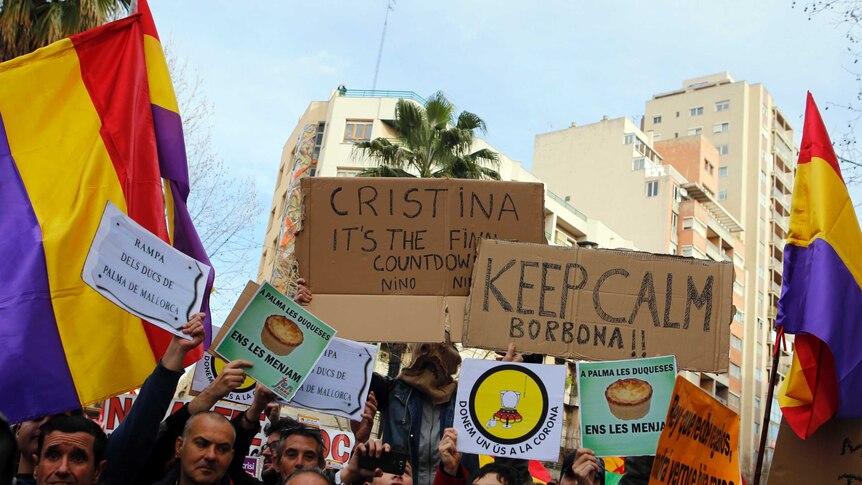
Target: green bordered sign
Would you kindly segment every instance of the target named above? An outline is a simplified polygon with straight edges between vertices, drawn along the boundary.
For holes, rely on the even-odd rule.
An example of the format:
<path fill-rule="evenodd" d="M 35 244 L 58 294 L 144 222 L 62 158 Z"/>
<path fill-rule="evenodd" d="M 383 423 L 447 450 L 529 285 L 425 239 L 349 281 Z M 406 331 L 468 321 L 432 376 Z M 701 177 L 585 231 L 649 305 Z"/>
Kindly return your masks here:
<path fill-rule="evenodd" d="M 676 376 L 676 359 L 672 356 L 643 359 L 579 363 L 577 369 L 580 409 L 581 436 L 584 447 L 594 450 L 597 456 L 623 456 L 654 455 L 664 424 Z"/>

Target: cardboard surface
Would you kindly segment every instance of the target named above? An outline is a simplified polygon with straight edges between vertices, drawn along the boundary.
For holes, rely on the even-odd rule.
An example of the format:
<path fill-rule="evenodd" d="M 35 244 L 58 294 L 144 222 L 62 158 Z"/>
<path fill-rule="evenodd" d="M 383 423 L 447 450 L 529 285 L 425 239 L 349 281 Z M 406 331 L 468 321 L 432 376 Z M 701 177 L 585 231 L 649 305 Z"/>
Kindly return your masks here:
<path fill-rule="evenodd" d="M 831 419 L 806 440 L 801 440 L 782 419 L 768 479 L 770 484 L 798 483 L 815 484 L 823 483 L 850 484 L 862 483 L 862 426 L 862 419 Z"/>
<path fill-rule="evenodd" d="M 505 350 L 509 341 L 515 343 L 519 351 L 539 353 L 583 360 L 617 360 L 636 357 L 676 355 L 679 368 L 697 371 L 726 372 L 728 367 L 730 325 L 734 312 L 732 301 L 733 267 L 730 263 L 629 251 L 584 249 L 489 240 L 481 240 L 462 340 L 465 346 Z"/>
<path fill-rule="evenodd" d="M 738 451 L 739 425 L 738 415 L 682 376 L 677 376 L 663 431 L 659 440 L 655 459 L 650 474 L 649 485 L 692 483 L 702 483 L 734 485 L 741 485 Z M 823 483 L 821 482 L 775 481 L 770 483 Z"/>
<path fill-rule="evenodd" d="M 541 184 L 532 183 L 438 179 L 354 178 L 308 178 L 301 181 L 304 214 L 301 228 L 297 235 L 296 253 L 301 275 L 308 281 L 315 299 L 308 309 L 335 327 L 344 338 L 367 341 L 442 342 L 447 325 L 455 330 L 463 319 L 464 298 L 468 295 L 476 244 L 480 238 L 489 238 L 544 243 L 544 192 Z M 461 333 L 450 332 L 453 341 L 459 340 Z"/>

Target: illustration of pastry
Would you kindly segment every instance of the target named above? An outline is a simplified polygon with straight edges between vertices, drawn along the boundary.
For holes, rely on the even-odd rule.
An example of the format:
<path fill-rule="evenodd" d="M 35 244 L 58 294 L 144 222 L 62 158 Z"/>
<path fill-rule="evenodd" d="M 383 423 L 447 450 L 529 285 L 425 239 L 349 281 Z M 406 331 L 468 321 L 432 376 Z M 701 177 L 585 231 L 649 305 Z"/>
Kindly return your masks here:
<path fill-rule="evenodd" d="M 511 428 L 513 423 L 520 423 L 523 419 L 517 408 L 522 393 L 514 391 L 508 390 L 501 392 L 501 403 L 502 407 L 498 410 L 486 424 L 487 427 L 495 427 L 498 421 L 501 421 L 504 428 Z"/>
<path fill-rule="evenodd" d="M 617 380 L 607 387 L 605 394 L 611 413 L 618 418 L 624 420 L 633 420 L 642 418 L 649 412 L 651 399 L 653 392 L 652 386 L 644 380 L 631 378 Z"/>
<path fill-rule="evenodd" d="M 302 331 L 293 321 L 282 315 L 272 315 L 266 318 L 261 335 L 261 339 L 264 346 L 275 354 L 282 356 L 286 356 L 297 347 L 303 343 L 304 337 Z"/>

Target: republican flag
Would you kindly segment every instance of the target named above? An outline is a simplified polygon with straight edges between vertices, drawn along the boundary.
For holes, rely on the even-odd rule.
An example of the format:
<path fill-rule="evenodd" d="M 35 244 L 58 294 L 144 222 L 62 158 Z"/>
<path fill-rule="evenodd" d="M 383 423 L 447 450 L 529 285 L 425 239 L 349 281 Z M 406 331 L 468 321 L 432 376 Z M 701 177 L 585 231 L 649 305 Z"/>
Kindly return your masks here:
<path fill-rule="evenodd" d="M 57 42 L 22 57 L 0 64 L 0 370 L 0 409 L 12 422 L 65 411 L 140 386 L 164 351 L 171 335 L 130 315 L 88 287 L 81 279 L 83 265 L 105 204 L 109 200 L 143 226 L 188 255 L 210 264 L 185 207 L 190 188 L 181 122 L 165 59 L 148 7 L 142 0 L 139 13 Z M 200 350 L 187 356 L 189 364 L 200 358 Z M 209 313 L 208 297 L 202 310 Z M 207 343 L 211 335 L 207 318 Z"/>
<path fill-rule="evenodd" d="M 784 252 L 784 276 L 776 324 L 790 334 L 795 334 L 795 349 L 789 373 L 779 392 L 778 400 L 785 418 L 793 430 L 804 440 L 833 416 L 844 418 L 862 418 L 862 286 L 862 234 L 830 140 L 813 98 L 809 92 L 807 100 L 805 122 L 793 193 L 789 233 Z"/>

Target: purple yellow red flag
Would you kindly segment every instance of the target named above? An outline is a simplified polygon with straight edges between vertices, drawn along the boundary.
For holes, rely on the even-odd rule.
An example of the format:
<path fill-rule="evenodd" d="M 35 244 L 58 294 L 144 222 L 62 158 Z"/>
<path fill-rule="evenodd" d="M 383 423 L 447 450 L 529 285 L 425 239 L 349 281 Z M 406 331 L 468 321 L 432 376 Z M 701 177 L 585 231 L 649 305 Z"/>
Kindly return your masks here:
<path fill-rule="evenodd" d="M 141 0 L 139 13 L 62 40 L 0 65 L 0 294 L 0 410 L 14 422 L 73 409 L 140 386 L 166 348 L 171 335 L 128 314 L 83 283 L 80 273 L 107 200 L 111 201 L 141 225 L 186 254 L 210 265 L 185 205 L 190 191 L 181 120 L 164 56 L 146 1 Z M 188 354 L 189 364 L 200 358 L 201 351 Z M 208 296 L 202 309 L 208 314 Z M 207 341 L 211 334 L 207 318 Z"/>
<path fill-rule="evenodd" d="M 793 194 L 789 233 L 784 252 L 784 276 L 776 323 L 787 333 L 796 335 L 793 359 L 790 370 L 778 394 L 778 401 L 787 422 L 800 438 L 805 439 L 821 425 L 834 416 L 845 418 L 862 418 L 862 289 L 862 233 L 831 142 L 813 98 L 809 92 Z"/>

